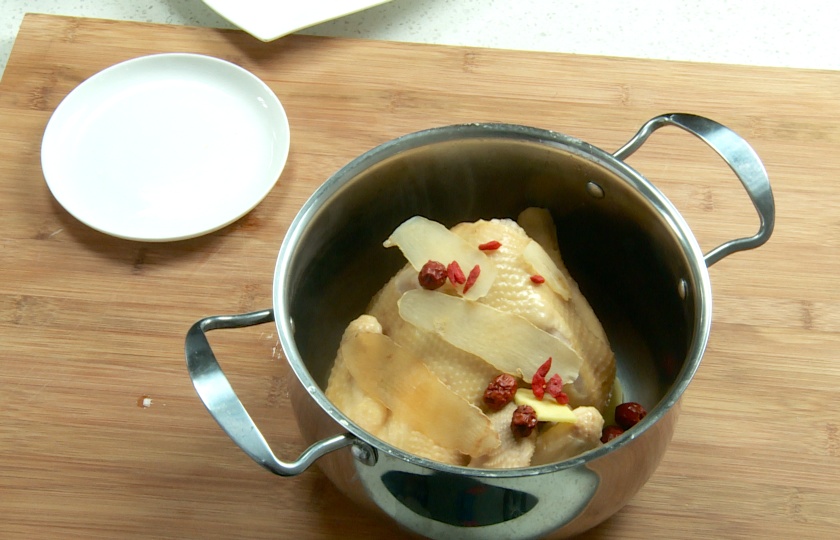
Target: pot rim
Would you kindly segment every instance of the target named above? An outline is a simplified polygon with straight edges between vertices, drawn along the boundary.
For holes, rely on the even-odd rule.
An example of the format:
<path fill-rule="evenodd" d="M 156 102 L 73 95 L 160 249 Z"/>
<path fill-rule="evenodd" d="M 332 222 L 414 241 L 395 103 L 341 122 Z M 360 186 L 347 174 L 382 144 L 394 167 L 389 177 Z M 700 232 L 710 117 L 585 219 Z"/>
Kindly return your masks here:
<path fill-rule="evenodd" d="M 306 201 L 290 225 L 281 246 L 276 263 L 273 290 L 273 304 L 278 335 L 289 364 L 308 394 L 338 424 L 369 445 L 398 459 L 436 471 L 485 478 L 504 478 L 537 475 L 576 467 L 599 458 L 631 443 L 671 410 L 678 402 L 696 373 L 707 345 L 711 327 L 712 298 L 710 278 L 702 250 L 684 218 L 664 194 L 642 175 L 617 157 L 580 139 L 546 129 L 506 123 L 470 123 L 435 127 L 403 135 L 372 148 L 346 164 L 325 181 Z M 624 436 L 570 459 L 545 465 L 511 469 L 483 469 L 445 464 L 408 453 L 375 437 L 353 422 L 329 401 L 304 364 L 294 339 L 294 327 L 289 308 L 291 299 L 287 286 L 290 276 L 291 262 L 301 238 L 317 211 L 347 183 L 360 173 L 383 161 L 406 151 L 428 145 L 461 139 L 509 139 L 513 141 L 535 142 L 562 149 L 610 170 L 649 200 L 677 235 L 680 249 L 686 253 L 695 288 L 687 292 L 695 296 L 694 330 L 685 361 L 673 384 L 643 420 Z"/>

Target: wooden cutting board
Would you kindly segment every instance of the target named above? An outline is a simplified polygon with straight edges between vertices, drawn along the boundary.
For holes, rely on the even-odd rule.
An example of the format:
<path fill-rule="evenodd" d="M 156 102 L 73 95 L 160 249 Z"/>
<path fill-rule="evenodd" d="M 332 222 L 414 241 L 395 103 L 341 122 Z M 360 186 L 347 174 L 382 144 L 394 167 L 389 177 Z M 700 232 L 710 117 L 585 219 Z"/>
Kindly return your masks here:
<path fill-rule="evenodd" d="M 726 259 L 711 268 L 715 305 L 711 339 L 702 366 L 688 390 L 674 439 L 657 473 L 625 509 L 589 534 L 589 538 L 834 538 L 840 526 L 840 286 L 840 73 L 698 64 L 293 36 L 267 44 L 235 31 L 27 15 L 0 85 L 0 511 L 2 538 L 301 538 L 390 539 L 404 535 L 396 526 L 363 512 L 336 492 L 316 468 L 294 478 L 276 478 L 249 460 L 214 423 L 196 396 L 185 370 L 182 341 L 189 325 L 202 316 L 271 307 L 274 258 L 291 218 L 315 187 L 357 154 L 396 136 L 432 126 L 475 121 L 503 121 L 555 129 L 608 150 L 616 150 L 646 119 L 665 112 L 689 112 L 709 116 L 745 135 L 764 160 L 772 181 L 778 211 L 776 233 L 767 246 Z M 121 60 L 156 52 L 201 52 L 237 63 L 265 80 L 285 104 L 292 128 L 291 157 L 277 187 L 253 212 L 221 231 L 193 240 L 161 244 L 124 241 L 97 233 L 76 221 L 56 203 L 45 185 L 39 162 L 40 140 L 48 118 L 63 97 L 86 77 Z M 758 221 L 737 180 L 711 150 L 677 129 L 659 131 L 629 162 L 662 188 L 686 217 L 704 249 L 755 231 Z M 288 371 L 271 325 L 211 336 L 232 383 L 279 456 L 289 458 L 303 450 L 287 398 Z"/>

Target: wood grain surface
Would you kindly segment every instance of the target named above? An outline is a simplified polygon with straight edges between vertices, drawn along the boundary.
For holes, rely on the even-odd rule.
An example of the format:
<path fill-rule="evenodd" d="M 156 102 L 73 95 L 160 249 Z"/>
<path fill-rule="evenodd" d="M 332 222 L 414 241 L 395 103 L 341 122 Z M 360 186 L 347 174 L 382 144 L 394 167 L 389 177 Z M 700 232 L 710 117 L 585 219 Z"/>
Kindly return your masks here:
<path fill-rule="evenodd" d="M 646 119 L 669 111 L 706 115 L 740 132 L 764 158 L 778 204 L 776 233 L 766 247 L 732 256 L 713 266 L 714 322 L 706 357 L 686 394 L 675 437 L 658 471 L 625 509 L 588 534 L 587 538 L 834 538 L 840 526 L 840 278 L 840 72 L 756 68 L 295 36 L 267 44 L 235 31 L 29 15 L 24 20 L 0 89 L 0 538 L 299 538 L 390 539 L 404 536 L 397 526 L 362 512 L 336 491 L 316 468 L 294 478 L 277 478 L 250 461 L 215 424 L 196 396 L 184 367 L 183 340 L 188 326 L 203 316 L 271 307 L 274 258 L 293 215 L 316 186 L 359 153 L 399 135 L 434 126 L 473 121 L 502 121 L 555 129 L 611 151 L 621 146 Z M 192 240 L 159 244 L 124 241 L 95 232 L 74 219 L 51 197 L 40 168 L 40 140 L 47 121 L 62 98 L 84 79 L 116 62 L 155 52 L 198 52 L 233 61 L 264 79 L 285 105 L 292 128 L 291 156 L 277 186 L 253 212 L 219 232 Z M 735 178 L 716 154 L 689 135 L 673 128 L 659 131 L 629 162 L 660 187 L 683 213 L 704 249 L 757 230 L 757 217 Z M 279 456 L 295 457 L 303 448 L 287 398 L 288 373 L 274 328 L 269 325 L 211 335 L 231 381 Z"/>

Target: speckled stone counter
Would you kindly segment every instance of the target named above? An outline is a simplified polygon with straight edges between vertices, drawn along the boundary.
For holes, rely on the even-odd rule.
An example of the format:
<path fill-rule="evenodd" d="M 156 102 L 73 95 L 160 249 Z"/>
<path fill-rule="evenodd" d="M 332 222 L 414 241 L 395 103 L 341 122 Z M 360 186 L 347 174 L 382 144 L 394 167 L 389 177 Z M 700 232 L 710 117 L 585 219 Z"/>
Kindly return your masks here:
<path fill-rule="evenodd" d="M 495 0 L 393 0 L 371 9 L 309 28 L 304 33 L 401 41 L 617 56 L 786 67 L 840 69 L 840 43 L 836 36 L 836 26 L 840 16 L 840 3 L 830 0 L 802 0 L 794 2 L 776 0 L 731 2 L 726 0 L 649 0 L 642 2 L 607 0 L 572 1 L 540 0 L 517 2 Z M 0 71 L 4 69 L 23 15 L 26 11 L 78 16 L 202 26 L 231 27 L 229 23 L 199 0 L 148 0 L 144 2 L 67 0 L 4 0 L 0 5 Z"/>

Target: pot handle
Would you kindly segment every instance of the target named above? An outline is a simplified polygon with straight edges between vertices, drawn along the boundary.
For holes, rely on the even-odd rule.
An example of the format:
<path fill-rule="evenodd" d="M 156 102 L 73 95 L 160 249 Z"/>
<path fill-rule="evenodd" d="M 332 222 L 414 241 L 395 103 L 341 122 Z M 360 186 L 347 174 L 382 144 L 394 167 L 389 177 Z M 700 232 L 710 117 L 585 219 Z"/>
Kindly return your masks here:
<path fill-rule="evenodd" d="M 247 327 L 275 321 L 272 309 L 244 314 L 207 317 L 195 323 L 188 331 L 185 342 L 185 352 L 188 371 L 196 391 L 211 415 L 234 442 L 257 463 L 272 472 L 281 476 L 292 476 L 300 474 L 323 455 L 354 443 L 357 439 L 349 432 L 316 442 L 304 451 L 297 460 L 289 463 L 279 460 L 275 455 L 235 393 L 217 361 L 205 334 L 209 330 Z"/>
<path fill-rule="evenodd" d="M 775 204 L 766 170 L 753 148 L 740 136 L 730 129 L 712 120 L 696 115 L 680 113 L 673 113 L 656 117 L 646 122 L 634 136 L 626 144 L 613 154 L 617 159 L 624 160 L 637 150 L 654 131 L 664 126 L 671 125 L 679 127 L 698 137 L 719 154 L 735 173 L 745 188 L 760 218 L 760 228 L 754 236 L 735 239 L 718 246 L 705 255 L 705 263 L 709 267 L 723 258 L 735 252 L 759 247 L 767 241 L 772 233 L 775 221 Z"/>

